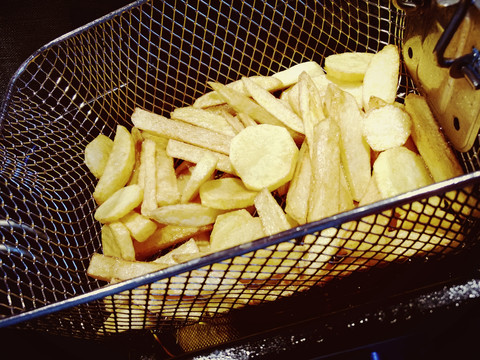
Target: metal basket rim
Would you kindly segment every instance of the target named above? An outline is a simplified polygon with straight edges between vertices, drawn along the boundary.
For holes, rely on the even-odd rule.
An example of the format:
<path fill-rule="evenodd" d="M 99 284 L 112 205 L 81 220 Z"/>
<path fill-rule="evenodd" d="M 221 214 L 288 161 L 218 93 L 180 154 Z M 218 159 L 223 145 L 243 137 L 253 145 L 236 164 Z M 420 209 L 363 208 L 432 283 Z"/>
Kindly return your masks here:
<path fill-rule="evenodd" d="M 366 216 L 380 213 L 386 210 L 453 190 L 467 187 L 480 182 L 480 170 L 439 182 L 383 200 L 347 211 L 276 234 L 258 239 L 251 242 L 220 251 L 187 261 L 167 268 L 113 284 L 109 284 L 77 296 L 47 305 L 0 320 L 0 328 L 14 325 L 37 318 L 48 315 L 109 296 L 175 276 L 197 269 L 252 252 L 290 240 L 330 228 L 337 227 L 345 223 L 358 220 Z"/>

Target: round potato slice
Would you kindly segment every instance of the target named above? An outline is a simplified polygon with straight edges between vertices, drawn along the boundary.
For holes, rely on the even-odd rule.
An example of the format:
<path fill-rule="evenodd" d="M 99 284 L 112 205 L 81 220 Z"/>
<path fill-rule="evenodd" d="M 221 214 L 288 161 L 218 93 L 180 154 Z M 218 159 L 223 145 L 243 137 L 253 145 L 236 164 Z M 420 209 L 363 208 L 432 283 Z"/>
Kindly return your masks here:
<path fill-rule="evenodd" d="M 201 185 L 199 192 L 202 205 L 213 208 L 227 210 L 245 208 L 254 204 L 254 200 L 258 192 L 247 189 L 240 178 L 222 178 L 220 179 L 212 180 L 208 181 Z"/>
<path fill-rule="evenodd" d="M 412 122 L 408 113 L 407 113 L 397 106 L 393 105 L 387 105 L 368 111 L 364 119 L 363 133 L 367 142 L 374 151 L 382 151 L 391 148 L 404 145 L 411 134 Z"/>
<path fill-rule="evenodd" d="M 290 181 L 294 172 L 299 150 L 287 129 L 280 126 L 265 124 L 247 127 L 239 133 L 232 139 L 230 147 L 230 159 L 234 169 L 245 185 L 249 190 L 259 191 L 265 188 L 272 191 Z"/>

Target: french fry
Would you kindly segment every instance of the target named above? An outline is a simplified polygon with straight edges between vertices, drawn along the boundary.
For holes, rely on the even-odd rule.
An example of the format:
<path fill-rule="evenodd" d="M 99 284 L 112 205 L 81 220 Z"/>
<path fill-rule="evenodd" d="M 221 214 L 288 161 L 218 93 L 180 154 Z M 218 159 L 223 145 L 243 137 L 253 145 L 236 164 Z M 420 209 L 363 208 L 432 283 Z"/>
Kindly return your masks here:
<path fill-rule="evenodd" d="M 209 234 L 213 227 L 213 225 L 209 225 L 197 227 L 191 227 L 171 225 L 157 227 L 157 230 L 146 240 L 142 242 L 133 241 L 137 260 L 142 260 L 150 257 L 156 254 L 162 250 L 166 249 L 191 238 L 197 238 L 201 233 Z"/>
<path fill-rule="evenodd" d="M 181 203 L 186 203 L 190 201 L 198 195 L 199 190 L 202 185 L 212 177 L 215 171 L 217 161 L 216 157 L 209 153 L 207 153 L 202 157 L 194 168 L 188 181 L 183 189 L 181 197 Z"/>
<path fill-rule="evenodd" d="M 111 150 L 113 146 L 113 141 L 105 135 L 101 134 L 85 146 L 84 155 L 84 159 L 85 163 L 89 170 L 97 179 L 101 177 L 107 163 Z"/>
<path fill-rule="evenodd" d="M 143 164 L 143 200 L 141 206 L 141 214 L 147 216 L 152 211 L 157 208 L 157 181 L 156 158 L 156 143 L 149 139 L 145 139 L 142 144 L 141 156 L 141 160 Z"/>
<path fill-rule="evenodd" d="M 168 149 L 161 149 L 157 145 L 155 155 L 156 183 L 156 204 L 159 206 L 171 205 L 179 202 L 181 195 L 174 166 L 174 161 L 172 156 L 168 154 Z"/>
<path fill-rule="evenodd" d="M 299 224 L 304 224 L 307 222 L 308 202 L 310 195 L 311 181 L 312 177 L 311 158 L 308 149 L 307 142 L 304 142 L 300 150 L 295 172 L 290 184 L 286 197 L 285 212 L 294 219 Z"/>
<path fill-rule="evenodd" d="M 171 119 L 184 121 L 190 124 L 202 127 L 223 134 L 234 136 L 235 133 L 229 123 L 225 119 L 224 117 L 214 112 L 198 108 L 192 107 L 183 107 L 177 108 L 170 114 Z"/>
<path fill-rule="evenodd" d="M 334 85 L 329 85 L 325 97 L 325 105 L 326 113 L 336 122 L 339 127 L 341 136 L 340 137 L 341 159 L 347 180 L 354 200 L 359 201 L 365 192 L 371 176 L 370 148 L 363 135 L 363 115 L 359 108 L 357 103 L 353 96 L 341 90 Z"/>
<path fill-rule="evenodd" d="M 332 120 L 327 118 L 316 125 L 315 130 L 315 140 L 313 145 L 314 149 L 312 160 L 312 183 L 310 191 L 309 206 L 307 217 L 308 222 L 315 221 L 337 213 L 340 207 L 340 180 L 341 172 L 340 149 L 339 145 L 340 141 L 340 130 L 337 124 Z"/>
<path fill-rule="evenodd" d="M 118 125 L 112 148 L 107 162 L 102 175 L 99 180 L 95 188 L 93 195 L 98 204 L 102 204 L 104 202 L 115 192 L 123 187 L 128 181 L 131 175 L 134 166 L 135 158 L 135 149 L 133 140 L 129 131 L 124 126 Z"/>
<path fill-rule="evenodd" d="M 148 218 L 135 211 L 131 211 L 131 212 L 124 216 L 120 220 L 128 229 L 133 239 L 139 242 L 142 242 L 146 240 L 155 232 L 158 227 L 156 223 L 152 221 Z"/>
<path fill-rule="evenodd" d="M 156 209 L 149 213 L 149 216 L 156 221 L 162 224 L 184 226 L 202 226 L 214 223 L 217 216 L 224 212 L 221 210 L 215 209 L 203 206 L 201 204 L 191 203 L 181 204 L 167 205 Z"/>
<path fill-rule="evenodd" d="M 226 100 L 215 91 L 212 91 L 201 96 L 194 101 L 193 107 L 200 108 L 206 108 L 214 106 L 224 104 Z M 279 90 L 284 86 L 281 80 L 275 77 L 265 76 L 253 76 L 249 78 L 263 88 L 269 91 L 274 91 Z M 226 85 L 228 88 L 243 95 L 248 95 L 241 79 L 236 81 L 231 82 Z"/>
<path fill-rule="evenodd" d="M 303 122 L 289 107 L 285 106 L 283 102 L 275 97 L 274 95 L 262 88 L 245 76 L 242 80 L 246 88 L 255 101 L 264 108 L 271 114 L 289 128 L 299 133 L 303 134 L 304 132 Z"/>
<path fill-rule="evenodd" d="M 169 119 L 160 115 L 149 112 L 139 108 L 136 108 L 131 118 L 134 125 L 144 131 L 150 132 L 156 135 L 163 136 L 180 141 L 182 141 L 228 155 L 230 146 L 231 136 L 219 133 L 203 128 L 182 122 Z"/>
<path fill-rule="evenodd" d="M 87 272 L 88 275 L 96 279 L 106 281 L 110 281 L 114 279 L 123 280 L 127 280 L 149 273 L 165 269 L 169 265 L 151 262 L 129 261 L 114 257 L 106 256 L 98 253 L 94 253 L 90 260 Z"/>
<path fill-rule="evenodd" d="M 170 157 L 180 159 L 194 163 L 198 163 L 204 156 L 208 154 L 216 158 L 216 169 L 225 173 L 234 174 L 235 172 L 233 168 L 229 157 L 223 154 L 199 147 L 182 142 L 170 139 L 167 148 L 167 153 Z"/>
<path fill-rule="evenodd" d="M 197 245 L 194 239 L 190 239 L 181 245 L 173 249 L 166 254 L 161 256 L 153 261 L 157 263 L 170 265 L 174 265 L 180 263 L 176 259 L 177 256 L 186 255 L 195 255 L 200 253 Z"/>
<path fill-rule="evenodd" d="M 133 247 L 133 243 L 128 229 L 123 223 L 119 222 L 114 222 L 109 224 L 109 228 L 113 237 L 113 239 L 118 247 L 120 258 L 129 261 L 135 261 L 135 252 Z"/>
<path fill-rule="evenodd" d="M 269 191 L 265 188 L 260 191 L 256 196 L 254 200 L 255 207 L 257 211 L 262 224 L 265 235 L 272 235 L 289 229 L 290 225 L 283 210 Z"/>

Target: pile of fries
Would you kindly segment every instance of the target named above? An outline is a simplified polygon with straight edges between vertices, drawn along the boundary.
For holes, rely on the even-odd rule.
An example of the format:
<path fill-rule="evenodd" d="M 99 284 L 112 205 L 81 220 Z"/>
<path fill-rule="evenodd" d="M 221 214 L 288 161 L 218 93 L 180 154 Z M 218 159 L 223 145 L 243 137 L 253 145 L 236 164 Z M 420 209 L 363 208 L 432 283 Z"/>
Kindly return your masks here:
<path fill-rule="evenodd" d="M 102 225 L 103 254 L 93 254 L 88 271 L 89 276 L 112 283 L 128 279 L 273 234 L 460 175 L 463 171 L 439 129 L 423 97 L 412 94 L 406 96 L 404 104 L 396 102 L 400 63 L 398 47 L 388 44 L 378 53 L 347 53 L 332 55 L 325 59 L 325 69 L 315 62 L 305 62 L 269 76 L 244 77 L 229 84 L 208 83 L 213 90 L 198 98 L 192 105 L 176 109 L 167 117 L 137 108 L 131 116 L 132 129 L 118 125 L 114 140 L 100 134 L 85 148 L 85 163 L 98 181 L 93 196 L 99 205 L 94 216 Z M 287 242 L 191 272 L 186 278 L 180 276 L 133 290 L 133 300 L 123 293 L 105 299 L 106 308 L 113 313 L 104 327 L 113 331 L 155 326 L 155 315 L 190 318 L 293 294 L 338 275 L 347 275 L 370 264 L 393 261 L 431 251 L 440 246 L 456 246 L 462 239 L 454 216 L 438 207 L 439 197 L 411 204 L 414 211 L 385 212 L 304 237 L 302 242 Z M 131 316 L 137 312 L 142 316 L 136 325 Z M 333 263 L 333 257 L 340 254 L 345 261 Z"/>

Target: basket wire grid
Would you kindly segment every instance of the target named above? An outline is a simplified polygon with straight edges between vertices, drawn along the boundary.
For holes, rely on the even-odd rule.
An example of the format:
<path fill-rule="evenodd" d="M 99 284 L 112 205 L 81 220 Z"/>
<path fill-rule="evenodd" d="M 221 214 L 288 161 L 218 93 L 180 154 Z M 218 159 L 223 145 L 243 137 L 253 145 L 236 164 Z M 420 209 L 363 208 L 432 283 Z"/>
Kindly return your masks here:
<path fill-rule="evenodd" d="M 91 195 L 96 182 L 83 163 L 83 151 L 87 143 L 102 133 L 112 138 L 117 124 L 131 126 L 129 118 L 136 106 L 167 116 L 176 107 L 192 104 L 195 98 L 207 91 L 207 81 L 228 82 L 247 75 L 267 75 L 307 60 L 314 60 L 321 64 L 327 55 L 347 51 L 377 51 L 389 42 L 401 46 L 405 16 L 388 1 L 354 1 L 276 1 L 188 2 L 139 1 L 45 46 L 25 62 L 12 81 L 1 113 L 0 174 L 0 326 L 11 325 L 81 338 L 98 338 L 130 328 L 142 330 L 184 325 L 207 318 L 220 317 L 236 308 L 293 296 L 361 269 L 377 268 L 393 261 L 407 261 L 411 256 L 421 255 L 424 262 L 468 249 L 476 240 L 477 221 L 470 215 L 479 208 L 473 196 L 478 180 L 478 142 L 468 154 L 458 154 L 471 174 L 295 229 L 135 279 L 108 286 L 87 276 L 86 272 L 92 253 L 101 252 L 100 225 L 93 217 L 96 205 Z M 407 241 L 362 249 L 358 246 L 372 233 L 380 238 L 389 231 L 391 210 L 400 209 L 415 218 L 405 235 L 429 240 Z M 402 66 L 398 100 L 415 88 Z M 429 223 L 421 223 L 421 214 L 433 211 L 430 199 L 442 198 L 445 193 L 451 197 L 436 204 L 442 215 L 429 216 Z M 331 240 L 321 248 L 304 240 L 307 233 Z M 325 249 L 338 250 L 338 239 L 343 240 L 342 250 L 353 256 L 339 253 L 325 261 Z M 439 229 L 446 240 L 431 234 Z M 454 198 L 447 191 L 458 189 Z M 443 221 L 453 214 L 455 221 Z"/>

